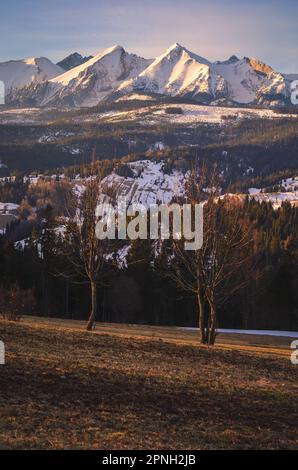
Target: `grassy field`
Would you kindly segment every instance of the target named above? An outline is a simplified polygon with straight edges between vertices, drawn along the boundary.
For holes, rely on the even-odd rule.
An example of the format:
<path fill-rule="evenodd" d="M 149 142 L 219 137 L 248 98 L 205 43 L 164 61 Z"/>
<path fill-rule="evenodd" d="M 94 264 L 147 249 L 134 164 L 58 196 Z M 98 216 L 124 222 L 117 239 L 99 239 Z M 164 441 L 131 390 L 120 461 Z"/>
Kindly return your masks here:
<path fill-rule="evenodd" d="M 298 413 L 298 367 L 289 362 L 290 351 L 284 340 L 269 344 L 267 339 L 258 344 L 251 344 L 256 340 L 231 337 L 230 341 L 223 337 L 215 349 L 198 346 L 194 333 L 178 332 L 172 329 L 100 325 L 94 333 L 83 332 L 83 324 L 71 322 L 25 320 L 17 324 L 0 321 L 0 338 L 6 344 L 6 366 L 0 366 L 0 449 L 195 449 L 298 449 L 297 417 Z"/>

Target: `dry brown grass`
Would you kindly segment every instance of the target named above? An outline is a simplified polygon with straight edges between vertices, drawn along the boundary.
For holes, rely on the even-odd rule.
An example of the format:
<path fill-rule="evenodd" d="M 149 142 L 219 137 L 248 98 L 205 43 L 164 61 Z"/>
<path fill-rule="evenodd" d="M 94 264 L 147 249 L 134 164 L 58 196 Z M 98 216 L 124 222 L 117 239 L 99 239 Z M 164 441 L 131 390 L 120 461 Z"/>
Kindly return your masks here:
<path fill-rule="evenodd" d="M 87 333 L 76 328 L 46 323 L 25 323 L 15 324 L 0 320 L 0 339 L 5 342 L 7 351 L 6 366 L 0 366 L 0 449 L 52 449 L 56 448 L 121 449 L 199 449 L 298 448 L 297 415 L 297 389 L 298 368 L 290 363 L 289 358 L 251 351 L 218 348 L 209 349 L 188 344 L 176 344 L 173 338 L 160 339 L 160 334 L 155 338 L 126 333 Z"/>

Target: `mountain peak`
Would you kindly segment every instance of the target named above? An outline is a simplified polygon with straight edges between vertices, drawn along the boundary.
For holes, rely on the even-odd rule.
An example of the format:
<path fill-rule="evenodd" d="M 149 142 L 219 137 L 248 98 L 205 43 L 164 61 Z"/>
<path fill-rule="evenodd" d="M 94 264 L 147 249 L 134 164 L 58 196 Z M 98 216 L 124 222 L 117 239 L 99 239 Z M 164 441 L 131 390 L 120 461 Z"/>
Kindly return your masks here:
<path fill-rule="evenodd" d="M 182 51 L 188 52 L 186 48 L 181 45 L 177 42 L 173 44 L 165 51 L 164 55 L 167 55 L 173 52 L 174 52 L 178 53 Z"/>
<path fill-rule="evenodd" d="M 24 63 L 28 65 L 36 65 L 36 58 L 34 57 L 29 57 L 31 58 L 24 59 Z"/>
<path fill-rule="evenodd" d="M 178 42 L 173 43 L 170 47 L 169 50 L 178 49 L 183 49 L 183 45 L 182 47 Z"/>
<path fill-rule="evenodd" d="M 30 58 L 0 63 L 0 80 L 4 82 L 6 91 L 7 94 L 14 90 L 22 88 L 33 83 L 39 83 L 53 78 L 63 73 L 63 69 L 60 67 L 54 64 L 48 59 L 44 57 L 32 57 Z"/>
<path fill-rule="evenodd" d="M 24 63 L 26 63 L 28 65 L 37 65 L 41 62 L 44 62 L 49 63 L 50 61 L 50 60 L 44 57 L 29 57 L 31 58 L 24 59 Z"/>
<path fill-rule="evenodd" d="M 82 55 L 77 52 L 75 52 L 64 58 L 64 59 L 57 63 L 57 65 L 61 67 L 66 71 L 68 71 L 77 66 L 81 65 L 86 62 L 92 58 L 92 56 L 83 57 Z"/>
<path fill-rule="evenodd" d="M 125 51 L 123 47 L 124 46 L 118 45 L 113 45 L 113 46 L 109 48 L 104 51 L 106 53 L 111 53 L 120 51 L 122 51 L 120 52 Z"/>
<path fill-rule="evenodd" d="M 191 59 L 199 63 L 207 65 L 210 65 L 210 62 L 206 59 L 192 52 L 177 42 L 171 45 L 161 56 L 156 58 L 155 61 L 157 61 L 161 60 L 166 57 L 170 56 L 171 58 L 175 58 L 175 59 L 183 55 L 183 54 L 187 56 Z"/>
<path fill-rule="evenodd" d="M 230 63 L 238 62 L 239 60 L 239 59 L 236 55 L 232 55 L 228 60 L 229 64 Z"/>
<path fill-rule="evenodd" d="M 240 61 L 240 59 L 235 55 L 231 55 L 229 59 L 222 61 L 216 61 L 215 64 L 222 65 L 227 65 L 234 64 Z"/>
<path fill-rule="evenodd" d="M 116 53 L 121 53 L 125 52 L 124 48 L 120 45 L 114 45 L 110 47 L 105 49 L 94 56 L 94 61 L 100 60 L 101 59 L 106 56 L 113 55 Z"/>

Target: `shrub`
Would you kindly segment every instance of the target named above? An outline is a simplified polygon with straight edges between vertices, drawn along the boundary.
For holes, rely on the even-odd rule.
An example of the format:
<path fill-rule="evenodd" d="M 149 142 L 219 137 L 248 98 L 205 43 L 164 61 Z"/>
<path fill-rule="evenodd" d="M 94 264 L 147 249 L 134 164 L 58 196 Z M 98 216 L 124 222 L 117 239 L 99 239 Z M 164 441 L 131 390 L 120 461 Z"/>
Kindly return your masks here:
<path fill-rule="evenodd" d="M 165 109 L 165 113 L 168 114 L 183 114 L 183 112 L 182 108 L 178 107 L 168 107 Z"/>
<path fill-rule="evenodd" d="M 22 290 L 16 285 L 8 287 L 0 287 L 0 315 L 1 317 L 10 321 L 19 321 L 24 313 L 30 313 L 34 308 L 36 304 L 34 296 L 32 290 Z"/>

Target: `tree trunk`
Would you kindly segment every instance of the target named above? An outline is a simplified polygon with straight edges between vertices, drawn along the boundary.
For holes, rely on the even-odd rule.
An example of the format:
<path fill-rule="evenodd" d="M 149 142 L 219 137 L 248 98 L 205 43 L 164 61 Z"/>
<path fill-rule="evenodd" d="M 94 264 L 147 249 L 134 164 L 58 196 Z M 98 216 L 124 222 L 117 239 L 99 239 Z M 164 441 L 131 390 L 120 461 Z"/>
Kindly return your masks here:
<path fill-rule="evenodd" d="M 205 314 L 204 301 L 203 301 L 201 293 L 198 293 L 197 300 L 198 298 L 198 322 L 200 338 L 200 342 L 203 344 L 206 344 L 206 340 L 205 319 Z"/>
<path fill-rule="evenodd" d="M 66 281 L 65 296 L 65 315 L 67 319 L 69 316 L 69 280 L 67 277 Z"/>
<path fill-rule="evenodd" d="M 216 308 L 214 304 L 212 303 L 210 303 L 210 316 L 209 320 L 208 337 L 208 343 L 209 345 L 213 345 L 215 344 L 216 334 L 216 326 L 217 322 L 216 313 Z"/>
<path fill-rule="evenodd" d="M 89 317 L 87 326 L 87 330 L 90 331 L 92 330 L 95 322 L 97 307 L 97 292 L 96 283 L 93 281 L 92 280 L 90 284 L 91 290 L 91 312 Z"/>

